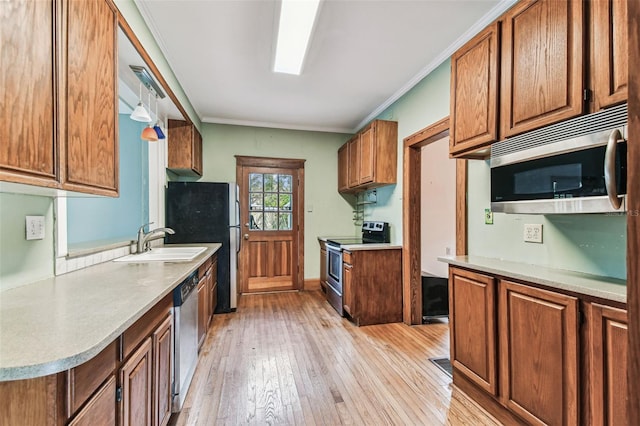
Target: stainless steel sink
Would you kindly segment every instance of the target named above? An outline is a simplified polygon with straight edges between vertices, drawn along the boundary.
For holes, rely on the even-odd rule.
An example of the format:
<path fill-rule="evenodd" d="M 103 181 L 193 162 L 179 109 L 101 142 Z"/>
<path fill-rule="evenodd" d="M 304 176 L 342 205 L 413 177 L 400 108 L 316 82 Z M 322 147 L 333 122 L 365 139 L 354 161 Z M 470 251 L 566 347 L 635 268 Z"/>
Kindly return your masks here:
<path fill-rule="evenodd" d="M 139 263 L 150 262 L 187 262 L 192 260 L 205 251 L 208 247 L 160 247 L 158 248 L 153 248 L 149 251 L 142 253 L 129 255 L 113 260 L 116 262 Z"/>

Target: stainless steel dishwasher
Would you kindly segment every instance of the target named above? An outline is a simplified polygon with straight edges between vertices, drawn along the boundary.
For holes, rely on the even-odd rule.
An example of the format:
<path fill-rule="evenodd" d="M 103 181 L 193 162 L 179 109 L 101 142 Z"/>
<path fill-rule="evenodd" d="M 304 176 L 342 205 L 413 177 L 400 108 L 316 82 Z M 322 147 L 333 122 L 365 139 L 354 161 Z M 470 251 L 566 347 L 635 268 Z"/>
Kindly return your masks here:
<path fill-rule="evenodd" d="M 198 358 L 197 349 L 197 331 L 198 299 L 196 290 L 198 285 L 198 271 L 196 270 L 173 291 L 174 307 L 174 326 L 175 334 L 174 357 L 174 382 L 172 408 L 172 412 L 177 412 L 181 410 L 196 367 Z"/>

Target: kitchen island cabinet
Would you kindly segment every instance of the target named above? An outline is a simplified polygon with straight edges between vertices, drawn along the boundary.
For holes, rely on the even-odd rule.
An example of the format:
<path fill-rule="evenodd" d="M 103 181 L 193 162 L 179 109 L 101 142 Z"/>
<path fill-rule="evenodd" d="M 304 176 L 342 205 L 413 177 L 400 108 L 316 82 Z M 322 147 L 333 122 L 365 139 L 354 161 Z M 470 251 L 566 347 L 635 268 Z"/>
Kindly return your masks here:
<path fill-rule="evenodd" d="M 373 249 L 369 250 L 365 249 L 343 250 L 343 309 L 351 320 L 358 326 L 396 322 L 402 322 L 402 251 L 398 249 Z"/>
<path fill-rule="evenodd" d="M 42 0 L 44 1 L 2 2 L 3 24 L 1 30 L 3 45 L 1 62 L 4 104 L 12 106 L 3 110 L 4 124 L 0 132 L 0 180 L 43 187 L 117 197 L 119 188 L 118 175 L 117 77 L 117 11 L 111 0 L 92 0 L 83 2 L 64 0 Z"/>

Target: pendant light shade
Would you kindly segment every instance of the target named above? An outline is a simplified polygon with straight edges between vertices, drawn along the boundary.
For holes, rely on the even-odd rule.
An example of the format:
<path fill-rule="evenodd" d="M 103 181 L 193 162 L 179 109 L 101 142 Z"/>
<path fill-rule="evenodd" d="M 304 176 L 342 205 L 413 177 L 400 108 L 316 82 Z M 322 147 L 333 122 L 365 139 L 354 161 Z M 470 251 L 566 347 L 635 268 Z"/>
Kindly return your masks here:
<path fill-rule="evenodd" d="M 160 125 L 160 121 L 158 113 L 158 97 L 156 94 L 155 98 L 156 102 L 156 107 L 155 111 L 156 115 L 156 123 L 153 128 L 157 134 L 157 138 L 161 140 L 165 139 L 165 136 Z"/>
<path fill-rule="evenodd" d="M 152 120 L 149 114 L 144 107 L 141 101 L 138 104 L 130 116 L 131 119 L 137 121 L 141 122 L 145 122 L 147 123 L 152 121 Z"/>
<path fill-rule="evenodd" d="M 142 140 L 149 141 L 153 142 L 158 141 L 158 136 L 154 127 L 148 126 L 142 131 L 141 138 Z"/>
<path fill-rule="evenodd" d="M 131 119 L 136 121 L 148 123 L 152 121 L 151 117 L 145 108 L 142 102 L 141 95 L 141 89 L 142 85 L 140 83 L 139 96 L 139 101 L 136 107 L 130 116 Z"/>

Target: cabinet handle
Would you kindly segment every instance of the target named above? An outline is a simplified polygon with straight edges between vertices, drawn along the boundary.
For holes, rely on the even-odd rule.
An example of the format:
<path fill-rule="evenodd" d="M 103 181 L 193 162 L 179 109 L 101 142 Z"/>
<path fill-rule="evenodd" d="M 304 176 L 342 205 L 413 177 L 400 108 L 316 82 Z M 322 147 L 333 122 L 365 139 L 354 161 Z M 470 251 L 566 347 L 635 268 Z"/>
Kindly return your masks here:
<path fill-rule="evenodd" d="M 619 209 L 622 202 L 622 198 L 618 196 L 617 192 L 616 171 L 615 167 L 616 159 L 616 145 L 619 140 L 623 140 L 622 136 L 619 130 L 615 129 L 610 134 L 605 153 L 604 168 L 605 186 L 609 200 L 614 209 Z"/>

